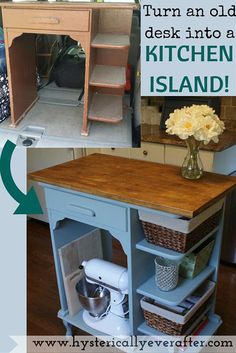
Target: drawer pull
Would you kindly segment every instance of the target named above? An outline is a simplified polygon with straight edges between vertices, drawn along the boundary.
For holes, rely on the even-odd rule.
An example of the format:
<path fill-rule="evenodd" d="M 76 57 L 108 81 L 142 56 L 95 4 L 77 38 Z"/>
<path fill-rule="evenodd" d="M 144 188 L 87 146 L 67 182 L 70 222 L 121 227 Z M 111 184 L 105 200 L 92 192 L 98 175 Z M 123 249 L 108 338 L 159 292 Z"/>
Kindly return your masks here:
<path fill-rule="evenodd" d="M 33 17 L 30 22 L 33 24 L 58 24 L 60 23 L 60 19 L 55 17 Z"/>
<path fill-rule="evenodd" d="M 67 210 L 68 209 L 74 212 L 78 212 L 84 215 L 92 217 L 95 217 L 96 215 L 94 211 L 90 209 L 79 206 L 74 204 L 71 204 L 67 206 Z"/>

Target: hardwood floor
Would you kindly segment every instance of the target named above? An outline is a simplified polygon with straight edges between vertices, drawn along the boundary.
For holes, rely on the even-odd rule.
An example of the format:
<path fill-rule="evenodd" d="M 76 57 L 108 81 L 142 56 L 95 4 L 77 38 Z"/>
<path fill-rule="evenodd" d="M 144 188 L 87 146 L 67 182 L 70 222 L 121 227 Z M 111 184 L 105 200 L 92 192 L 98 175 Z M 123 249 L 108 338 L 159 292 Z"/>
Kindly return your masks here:
<path fill-rule="evenodd" d="M 27 271 L 28 281 L 27 292 L 28 296 L 27 300 L 28 318 L 28 335 L 57 335 L 64 334 L 64 327 L 59 319 L 57 319 L 57 311 L 60 306 L 57 291 L 56 277 L 55 272 L 52 254 L 52 250 L 50 240 L 50 234 L 48 225 L 34 220 L 28 222 L 28 228 L 27 243 L 28 247 L 27 252 L 28 257 L 27 264 Z"/>
<path fill-rule="evenodd" d="M 55 272 L 52 254 L 51 244 L 49 228 L 47 224 L 33 220 L 28 221 L 28 267 L 27 265 L 28 278 L 28 335 L 65 335 L 65 330 L 61 320 L 57 318 L 57 312 L 60 307 L 57 288 Z M 219 274 L 219 280 L 217 294 L 217 299 L 216 312 L 223 318 L 223 323 L 218 332 L 219 335 L 236 335 L 236 267 L 221 264 Z M 125 266 L 126 260 L 122 252 L 118 242 L 114 242 L 114 262 L 120 263 Z M 77 330 L 76 334 L 84 334 Z"/>

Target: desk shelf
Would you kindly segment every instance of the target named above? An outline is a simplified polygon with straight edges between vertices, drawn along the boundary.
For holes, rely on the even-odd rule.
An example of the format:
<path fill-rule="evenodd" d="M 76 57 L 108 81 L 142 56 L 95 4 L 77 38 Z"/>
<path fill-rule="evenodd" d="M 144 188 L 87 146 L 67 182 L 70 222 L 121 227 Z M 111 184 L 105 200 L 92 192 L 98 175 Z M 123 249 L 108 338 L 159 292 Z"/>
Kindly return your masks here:
<path fill-rule="evenodd" d="M 108 95 L 104 94 L 94 93 L 91 102 L 90 108 L 88 114 L 88 119 L 93 120 L 106 122 L 113 123 L 119 123 L 123 118 L 123 101 L 122 96 L 116 95 Z"/>
<path fill-rule="evenodd" d="M 153 299 L 161 303 L 173 306 L 178 305 L 188 296 L 203 283 L 206 279 L 212 275 L 215 270 L 215 268 L 211 266 L 207 266 L 199 275 L 192 279 L 184 279 L 180 277 L 178 285 L 175 289 L 168 292 L 162 291 L 156 286 L 155 281 L 155 276 L 150 277 L 147 281 L 137 288 L 137 293 Z"/>
<path fill-rule="evenodd" d="M 130 45 L 130 40 L 128 35 L 117 34 L 103 33 L 98 33 L 94 38 L 91 44 L 92 47 L 94 48 L 98 48 L 117 49 L 124 49 L 129 47 Z"/>
<path fill-rule="evenodd" d="M 118 66 L 100 65 L 95 65 L 90 78 L 90 83 L 89 81 L 90 86 L 102 87 L 113 88 L 124 88 L 124 87 L 126 83 L 126 78 L 125 67 Z"/>

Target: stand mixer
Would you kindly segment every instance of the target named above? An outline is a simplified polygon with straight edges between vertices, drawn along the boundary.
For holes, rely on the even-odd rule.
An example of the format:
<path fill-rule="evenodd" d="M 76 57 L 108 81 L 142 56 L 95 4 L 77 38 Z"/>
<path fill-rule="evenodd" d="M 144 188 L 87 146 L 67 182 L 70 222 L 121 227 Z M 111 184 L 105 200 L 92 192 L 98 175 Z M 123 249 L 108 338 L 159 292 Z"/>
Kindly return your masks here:
<path fill-rule="evenodd" d="M 131 334 L 128 316 L 128 276 L 127 269 L 107 261 L 95 258 L 90 260 L 82 262 L 82 266 L 79 267 L 84 270 L 85 277 L 79 281 L 76 287 L 81 305 L 84 309 L 83 314 L 83 321 L 89 326 L 104 333 L 114 336 L 128 336 Z"/>

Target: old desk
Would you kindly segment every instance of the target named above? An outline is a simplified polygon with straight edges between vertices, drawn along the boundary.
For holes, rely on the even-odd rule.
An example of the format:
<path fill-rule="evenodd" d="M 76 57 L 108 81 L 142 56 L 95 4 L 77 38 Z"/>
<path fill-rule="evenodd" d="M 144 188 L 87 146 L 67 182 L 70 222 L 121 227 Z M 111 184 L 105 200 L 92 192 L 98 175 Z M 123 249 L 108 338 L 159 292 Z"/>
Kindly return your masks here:
<path fill-rule="evenodd" d="M 58 2 L 50 3 L 46 2 L 26 3 L 1 2 L 6 48 L 6 53 L 9 81 L 12 127 L 16 125 L 25 115 L 37 100 L 35 46 L 35 34 L 48 34 L 67 35 L 81 44 L 86 54 L 86 62 L 84 96 L 83 127 L 81 133 L 88 136 L 88 121 L 93 120 L 111 123 L 119 123 L 123 117 L 123 105 L 122 98 L 126 81 L 126 69 L 130 39 L 130 35 L 133 10 L 137 5 L 121 3 L 74 3 Z"/>

